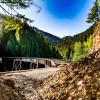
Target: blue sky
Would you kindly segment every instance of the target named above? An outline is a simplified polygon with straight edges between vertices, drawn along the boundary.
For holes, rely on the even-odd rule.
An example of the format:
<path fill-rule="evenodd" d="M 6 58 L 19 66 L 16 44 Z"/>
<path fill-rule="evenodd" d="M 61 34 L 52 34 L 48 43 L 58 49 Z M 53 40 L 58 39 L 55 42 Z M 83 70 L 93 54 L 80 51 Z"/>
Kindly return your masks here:
<path fill-rule="evenodd" d="M 72 35 L 71 36 L 79 33 L 84 31 L 91 26 L 89 25 L 91 24 L 89 24 L 85 22 L 89 12 L 92 7 L 95 0 L 35 0 L 36 3 L 40 6 L 41 6 L 42 9 L 40 13 L 36 13 L 36 11 L 39 9 L 33 6 L 31 6 L 31 7 L 24 10 L 16 10 L 19 11 L 21 13 L 25 14 L 27 18 L 28 17 L 32 19 L 35 20 L 31 25 L 36 27 L 42 30 L 50 33 L 60 37 L 68 36 Z"/>

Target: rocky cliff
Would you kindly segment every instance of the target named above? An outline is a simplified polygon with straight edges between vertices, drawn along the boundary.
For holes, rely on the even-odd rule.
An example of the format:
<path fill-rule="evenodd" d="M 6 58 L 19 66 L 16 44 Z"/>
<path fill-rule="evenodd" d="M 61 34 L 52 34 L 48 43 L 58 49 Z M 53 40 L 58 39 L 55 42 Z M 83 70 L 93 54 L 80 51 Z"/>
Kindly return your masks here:
<path fill-rule="evenodd" d="M 93 46 L 92 51 L 98 51 L 96 50 L 100 49 L 100 21 L 98 21 L 95 26 L 94 30 L 93 39 Z"/>

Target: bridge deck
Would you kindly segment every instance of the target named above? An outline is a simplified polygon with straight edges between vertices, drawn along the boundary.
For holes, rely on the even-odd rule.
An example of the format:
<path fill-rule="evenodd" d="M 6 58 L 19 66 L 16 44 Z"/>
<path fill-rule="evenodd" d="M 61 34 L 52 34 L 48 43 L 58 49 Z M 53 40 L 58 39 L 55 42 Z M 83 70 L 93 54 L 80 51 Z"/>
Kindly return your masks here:
<path fill-rule="evenodd" d="M 35 58 L 29 57 L 31 58 L 27 57 L 3 57 L 2 60 L 4 62 L 9 63 L 10 61 L 13 62 L 12 67 L 12 71 L 16 70 L 20 70 L 24 68 L 22 67 L 26 64 L 23 65 L 23 63 L 29 63 L 29 64 L 28 67 L 29 65 L 28 69 L 37 68 L 44 68 L 40 66 L 51 67 L 57 67 L 57 65 L 61 64 L 61 60 L 54 59 L 42 58 Z"/>

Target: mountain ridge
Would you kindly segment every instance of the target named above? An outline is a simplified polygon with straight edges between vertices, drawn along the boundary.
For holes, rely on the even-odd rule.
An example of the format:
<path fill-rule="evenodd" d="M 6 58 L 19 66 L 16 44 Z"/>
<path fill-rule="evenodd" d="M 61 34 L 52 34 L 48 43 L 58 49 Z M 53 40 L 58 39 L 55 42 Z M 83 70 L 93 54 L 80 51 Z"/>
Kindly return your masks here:
<path fill-rule="evenodd" d="M 61 38 L 52 34 L 48 32 L 46 32 L 35 27 L 33 27 L 34 31 L 37 32 L 42 33 L 45 38 L 46 36 L 49 40 L 49 41 L 53 43 L 53 42 L 56 43 L 54 42 L 58 42 L 62 39 Z"/>

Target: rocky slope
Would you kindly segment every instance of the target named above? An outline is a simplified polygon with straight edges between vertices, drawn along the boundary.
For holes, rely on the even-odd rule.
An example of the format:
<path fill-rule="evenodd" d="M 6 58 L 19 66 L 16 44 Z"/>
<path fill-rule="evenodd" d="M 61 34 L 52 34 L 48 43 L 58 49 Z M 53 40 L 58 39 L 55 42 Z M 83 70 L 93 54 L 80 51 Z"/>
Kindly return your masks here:
<path fill-rule="evenodd" d="M 95 26 L 96 26 L 94 29 L 94 33 L 93 36 L 94 34 L 93 43 L 92 51 L 94 51 L 100 49 L 100 21 L 98 21 Z"/>
<path fill-rule="evenodd" d="M 2 84 L 0 84 L 0 100 L 41 100 L 41 97 L 37 90 L 37 88 L 39 88 L 42 84 L 43 81 L 41 80 L 33 79 L 29 77 L 25 76 L 21 74 L 17 75 L 15 75 L 11 74 L 13 75 L 1 76 L 0 79 Z"/>
<path fill-rule="evenodd" d="M 84 58 L 77 62 L 72 62 L 69 64 L 64 65 L 64 66 L 57 74 L 50 76 L 44 80 L 46 81 L 43 82 L 43 86 L 40 90 L 39 88 L 39 92 L 43 98 L 43 100 L 100 100 L 100 50 L 98 50 L 98 51 L 88 55 L 88 56 Z"/>
<path fill-rule="evenodd" d="M 14 81 L 13 81 L 9 79 L 5 79 L 0 77 L 0 100 L 26 100 L 25 97 L 21 95 L 18 91 L 15 91 L 14 86 Z"/>
<path fill-rule="evenodd" d="M 58 72 L 54 74 L 47 77 L 48 78 L 41 79 L 39 80 L 30 78 L 26 76 L 20 74 L 18 75 L 2 76 L 0 78 L 0 100 L 100 100 L 100 50 L 90 54 L 84 58 L 77 62 L 71 62 L 67 63 L 67 62 L 61 65 L 61 69 L 57 71 Z"/>

